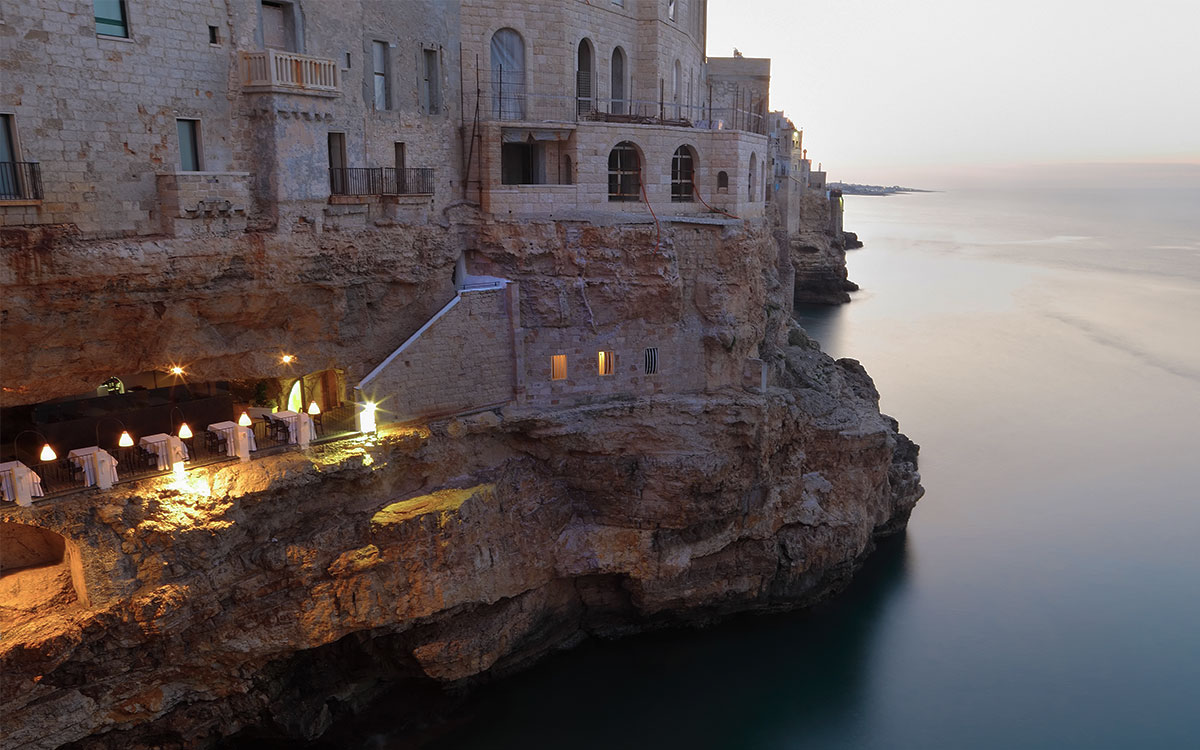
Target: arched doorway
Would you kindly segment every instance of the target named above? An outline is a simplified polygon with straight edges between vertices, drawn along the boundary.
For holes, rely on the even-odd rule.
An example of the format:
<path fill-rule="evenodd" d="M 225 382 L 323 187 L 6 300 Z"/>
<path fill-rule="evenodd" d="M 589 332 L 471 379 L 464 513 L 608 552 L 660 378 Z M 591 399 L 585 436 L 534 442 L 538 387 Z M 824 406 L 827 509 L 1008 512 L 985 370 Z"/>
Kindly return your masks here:
<path fill-rule="evenodd" d="M 577 58 L 576 83 L 577 116 L 584 117 L 590 115 L 593 110 L 594 102 L 593 47 L 589 40 L 584 37 L 579 44 Z"/>
<path fill-rule="evenodd" d="M 626 57 L 622 47 L 614 47 L 611 64 L 611 114 L 626 114 Z"/>
<path fill-rule="evenodd" d="M 671 185 L 671 201 L 676 202 L 692 202 L 694 198 L 695 151 L 687 145 L 681 145 L 674 153 L 672 160 Z"/>

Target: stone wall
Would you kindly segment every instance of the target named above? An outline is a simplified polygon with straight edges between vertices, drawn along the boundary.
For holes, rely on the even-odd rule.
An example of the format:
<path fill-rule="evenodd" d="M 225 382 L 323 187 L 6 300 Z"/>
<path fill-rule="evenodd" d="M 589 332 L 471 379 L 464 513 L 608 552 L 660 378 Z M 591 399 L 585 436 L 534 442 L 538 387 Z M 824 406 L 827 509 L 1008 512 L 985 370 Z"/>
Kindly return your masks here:
<path fill-rule="evenodd" d="M 396 167 L 396 143 L 406 144 L 406 167 L 434 167 L 438 210 L 460 195 L 459 166 L 458 4 L 424 0 L 395 3 L 372 0 L 284 0 L 297 17 L 294 44 L 298 52 L 334 61 L 340 68 L 341 88 L 335 93 L 244 93 L 240 67 L 241 52 L 263 50 L 258 0 L 158 0 L 152 3 L 126 3 L 129 39 L 97 35 L 91 3 L 33 0 L 6 8 L 0 29 L 7 65 L 0 95 L 0 112 L 14 114 L 22 161 L 40 161 L 45 196 L 40 206 L 0 205 L 0 225 L 75 223 L 83 237 L 102 238 L 158 234 L 165 224 L 156 185 L 157 175 L 178 172 L 180 163 L 176 118 L 199 120 L 203 171 L 251 173 L 253 201 L 246 209 L 251 222 L 321 225 L 330 187 L 327 139 L 330 132 L 345 133 L 348 167 Z M 388 44 L 389 99 L 383 111 L 373 107 L 370 44 L 377 40 Z M 442 104 L 437 112 L 426 112 L 421 99 L 426 48 L 438 52 Z M 216 29 L 217 43 L 210 43 L 210 26 Z"/>
<path fill-rule="evenodd" d="M 459 292 L 451 302 L 367 377 L 359 387 L 362 397 L 379 405 L 378 421 L 382 423 L 458 413 L 475 408 L 506 403 L 513 399 L 515 386 L 514 330 L 518 306 L 516 285 L 496 289 Z"/>
<path fill-rule="evenodd" d="M 218 172 L 178 172 L 157 174 L 157 186 L 164 233 L 174 237 L 200 233 L 244 231 L 246 225 L 246 213 L 251 201 L 249 173 L 243 172 L 222 173 Z"/>

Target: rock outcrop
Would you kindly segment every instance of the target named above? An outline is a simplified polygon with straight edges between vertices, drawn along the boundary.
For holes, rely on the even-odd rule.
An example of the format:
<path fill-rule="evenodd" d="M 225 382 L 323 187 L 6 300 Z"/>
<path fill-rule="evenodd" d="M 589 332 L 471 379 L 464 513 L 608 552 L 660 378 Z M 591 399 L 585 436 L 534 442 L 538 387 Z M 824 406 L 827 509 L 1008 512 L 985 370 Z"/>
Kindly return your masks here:
<path fill-rule="evenodd" d="M 91 581 L 104 580 L 88 608 L 70 603 L 10 622 L 2 643 L 4 679 L 0 692 L 6 746 L 104 748 L 201 747 L 246 727 L 297 740 L 314 737 L 389 681 L 413 693 L 505 673 L 585 637 L 710 620 L 731 612 L 801 606 L 840 589 L 873 545 L 874 537 L 902 528 L 921 493 L 915 448 L 877 408 L 878 395 L 861 365 L 851 360 L 832 361 L 795 326 L 772 357 L 780 385 L 760 394 L 734 390 L 701 396 L 670 396 L 539 412 L 513 407 L 404 431 L 192 474 L 186 480 L 70 498 L 18 513 L 10 519 L 58 531 L 79 546 Z"/>
<path fill-rule="evenodd" d="M 821 193 L 810 191 L 801 195 L 800 231 L 788 239 L 791 262 L 795 271 L 794 302 L 800 304 L 836 305 L 851 301 L 848 292 L 858 290 L 858 285 L 848 279 L 845 235 L 850 233 L 839 232 L 831 235 L 829 211 L 834 210 L 832 202 Z"/>

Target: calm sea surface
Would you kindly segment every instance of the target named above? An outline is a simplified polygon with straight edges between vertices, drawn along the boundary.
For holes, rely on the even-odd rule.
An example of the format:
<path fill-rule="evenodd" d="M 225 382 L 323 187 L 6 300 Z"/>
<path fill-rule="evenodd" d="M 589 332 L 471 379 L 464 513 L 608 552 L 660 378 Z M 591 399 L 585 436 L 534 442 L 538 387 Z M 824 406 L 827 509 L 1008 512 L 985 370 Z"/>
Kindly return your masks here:
<path fill-rule="evenodd" d="M 920 446 L 926 496 L 917 507 L 906 536 L 884 544 L 845 596 L 813 610 L 789 615 L 745 617 L 705 630 L 660 633 L 584 646 L 478 692 L 461 710 L 461 720 L 428 748 L 1192 748 L 1200 744 L 1200 191 L 1148 191 L 1129 188 L 1114 190 L 941 193 L 847 198 L 847 224 L 867 245 L 850 254 L 850 275 L 863 289 L 849 306 L 796 311 L 801 322 L 832 356 L 862 360 L 883 394 L 882 406 Z M 368 747 L 400 747 L 385 735 L 375 735 Z"/>

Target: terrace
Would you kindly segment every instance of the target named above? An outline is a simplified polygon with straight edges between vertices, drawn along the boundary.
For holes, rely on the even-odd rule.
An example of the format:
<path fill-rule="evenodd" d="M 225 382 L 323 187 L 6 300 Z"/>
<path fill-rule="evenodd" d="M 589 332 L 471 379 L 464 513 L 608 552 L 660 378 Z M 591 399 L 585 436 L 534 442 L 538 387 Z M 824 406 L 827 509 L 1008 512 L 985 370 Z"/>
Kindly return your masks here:
<path fill-rule="evenodd" d="M 0 445 L 0 498 L 26 506 L 34 499 L 52 498 L 93 488 L 106 489 L 118 483 L 134 482 L 223 462 L 243 460 L 358 435 L 358 405 L 339 401 L 328 391 L 301 389 L 301 404 L 307 395 L 308 406 L 292 409 L 250 406 L 228 382 L 184 383 L 167 373 L 149 373 L 126 379 L 129 383 L 165 381 L 161 387 L 136 386 L 125 392 L 123 382 L 113 377 L 98 389 L 111 391 L 4 410 L 3 441 Z"/>

